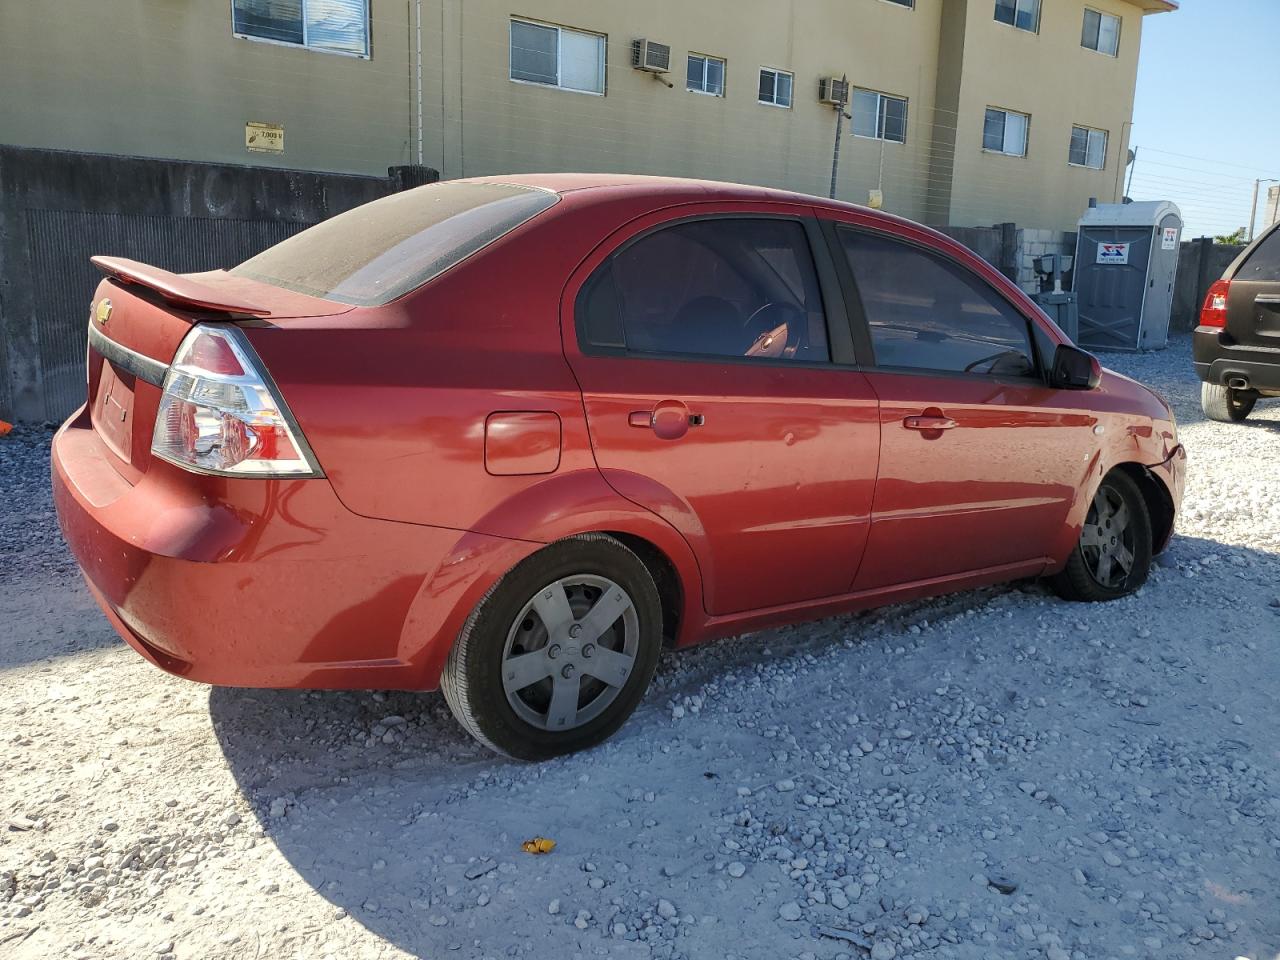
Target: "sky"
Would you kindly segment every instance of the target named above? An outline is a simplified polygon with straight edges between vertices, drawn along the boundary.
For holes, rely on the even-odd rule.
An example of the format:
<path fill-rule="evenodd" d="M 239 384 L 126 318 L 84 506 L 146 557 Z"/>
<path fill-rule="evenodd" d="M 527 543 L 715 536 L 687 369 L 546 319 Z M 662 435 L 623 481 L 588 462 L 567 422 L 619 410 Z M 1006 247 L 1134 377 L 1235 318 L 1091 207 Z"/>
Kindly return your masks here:
<path fill-rule="evenodd" d="M 1280 177 L 1280 0 L 1182 0 L 1179 11 L 1144 18 L 1131 143 L 1137 153 L 1129 195 L 1136 200 L 1173 200 L 1184 214 L 1184 238 L 1227 234 L 1248 223 L 1254 178 Z M 1258 199 L 1258 225 L 1262 225 L 1267 185 L 1263 183 Z"/>

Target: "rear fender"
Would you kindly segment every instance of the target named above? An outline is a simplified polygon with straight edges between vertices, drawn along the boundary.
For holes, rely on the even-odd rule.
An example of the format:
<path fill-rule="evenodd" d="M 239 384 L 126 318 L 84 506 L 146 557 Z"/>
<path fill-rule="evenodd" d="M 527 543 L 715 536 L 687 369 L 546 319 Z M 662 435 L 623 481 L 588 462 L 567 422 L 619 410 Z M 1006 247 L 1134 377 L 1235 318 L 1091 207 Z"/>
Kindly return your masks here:
<path fill-rule="evenodd" d="M 627 534 L 648 541 L 668 559 L 678 576 L 683 605 L 677 646 L 692 642 L 707 616 L 702 608 L 702 576 L 690 546 L 665 520 L 618 495 L 596 471 L 581 471 L 553 477 L 525 490 L 501 504 L 478 522 L 474 532 L 461 535 L 457 544 L 419 591 L 406 618 L 402 643 L 402 656 L 411 662 L 421 689 L 435 689 L 452 646 L 478 602 L 511 568 L 547 544 L 582 533 L 606 531 Z"/>

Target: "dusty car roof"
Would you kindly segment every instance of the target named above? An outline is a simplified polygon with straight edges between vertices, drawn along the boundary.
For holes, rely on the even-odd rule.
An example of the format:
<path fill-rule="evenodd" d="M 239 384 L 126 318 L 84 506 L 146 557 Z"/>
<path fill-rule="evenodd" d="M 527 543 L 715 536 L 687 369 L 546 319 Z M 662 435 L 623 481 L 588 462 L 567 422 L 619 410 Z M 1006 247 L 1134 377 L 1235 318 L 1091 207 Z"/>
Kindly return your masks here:
<path fill-rule="evenodd" d="M 517 174 L 472 178 L 454 182 L 503 183 L 540 188 L 563 194 L 581 191 L 609 188 L 614 192 L 633 192 L 639 194 L 687 195 L 707 199 L 740 199 L 779 200 L 808 203 L 827 203 L 831 202 L 818 197 L 781 189 L 727 182 L 686 178 L 624 174 L 594 173 L 525 173 Z"/>

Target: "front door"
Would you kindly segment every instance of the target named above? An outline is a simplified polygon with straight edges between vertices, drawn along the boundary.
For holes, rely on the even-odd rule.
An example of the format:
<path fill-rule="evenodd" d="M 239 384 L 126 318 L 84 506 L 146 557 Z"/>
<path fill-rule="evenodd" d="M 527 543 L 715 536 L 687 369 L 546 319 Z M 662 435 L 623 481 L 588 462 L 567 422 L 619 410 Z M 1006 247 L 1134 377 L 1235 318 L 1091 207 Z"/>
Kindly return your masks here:
<path fill-rule="evenodd" d="M 863 590 L 1042 560 L 1059 540 L 1069 510 L 1097 449 L 1093 415 L 1070 407 L 1072 398 L 1047 386 L 1040 374 L 1032 324 L 986 281 L 957 261 L 889 236 L 839 228 L 840 245 L 852 270 L 877 366 L 867 376 L 880 400 L 881 438 L 880 466 L 867 551 L 854 587 Z"/>
<path fill-rule="evenodd" d="M 834 280 L 820 281 L 813 256 L 829 257 L 810 219 L 797 215 L 763 215 L 773 206 L 754 205 L 755 214 L 688 217 L 675 210 L 645 221 L 597 253 L 569 285 L 564 323 L 566 353 L 581 386 L 596 462 L 618 493 L 664 517 L 684 536 L 697 557 L 704 583 L 704 606 L 714 616 L 844 594 L 853 578 L 867 538 L 880 431 L 875 396 L 862 373 L 833 364 L 827 317 L 844 314 L 823 302 L 840 296 Z M 823 276 L 834 277 L 827 259 Z"/>

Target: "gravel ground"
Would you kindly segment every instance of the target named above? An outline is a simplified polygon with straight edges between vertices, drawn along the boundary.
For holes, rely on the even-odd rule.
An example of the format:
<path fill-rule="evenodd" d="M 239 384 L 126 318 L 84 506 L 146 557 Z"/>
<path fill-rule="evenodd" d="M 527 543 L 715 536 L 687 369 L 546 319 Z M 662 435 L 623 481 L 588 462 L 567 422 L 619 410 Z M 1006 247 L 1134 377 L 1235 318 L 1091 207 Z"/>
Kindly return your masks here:
<path fill-rule="evenodd" d="M 19 430 L 0 443 L 0 955 L 7 957 L 357 958 L 372 957 L 940 958 L 1275 957 L 1280 951 L 1280 748 L 1274 720 L 1280 660 L 1280 402 L 1262 405 L 1245 426 L 1203 422 L 1185 336 L 1164 353 L 1105 358 L 1173 399 L 1192 460 L 1179 535 L 1139 595 L 1110 605 L 1066 605 L 1035 585 L 986 590 L 745 637 L 666 657 L 642 709 L 611 743 L 590 753 L 533 767 L 497 759 L 465 740 L 438 695 L 212 690 L 158 673 L 118 642 L 86 594 L 58 536 L 46 485 L 48 431 Z M 545 857 L 521 853 L 520 841 L 541 834 L 559 842 Z"/>

